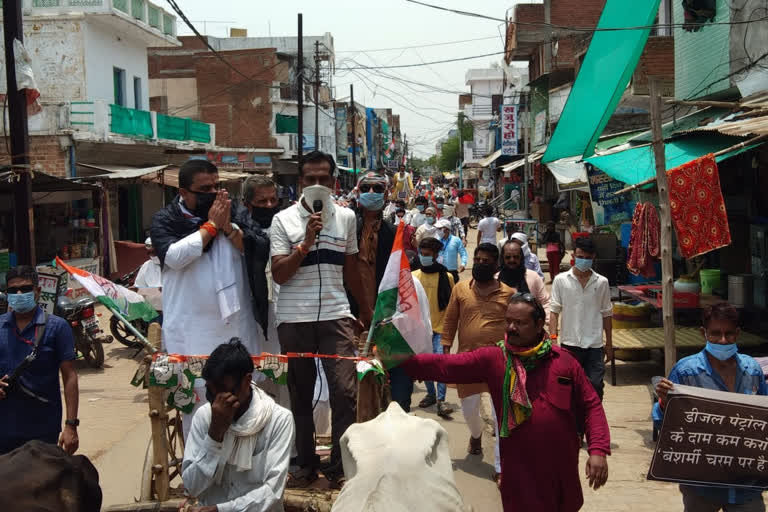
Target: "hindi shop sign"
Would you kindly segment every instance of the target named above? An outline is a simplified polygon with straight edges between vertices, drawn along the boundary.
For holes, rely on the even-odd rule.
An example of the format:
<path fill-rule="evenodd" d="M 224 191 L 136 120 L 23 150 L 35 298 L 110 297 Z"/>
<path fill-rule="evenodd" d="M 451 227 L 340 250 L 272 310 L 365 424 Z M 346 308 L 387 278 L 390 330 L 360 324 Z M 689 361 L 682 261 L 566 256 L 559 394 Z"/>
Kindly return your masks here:
<path fill-rule="evenodd" d="M 675 390 L 668 395 L 662 427 L 648 473 L 648 479 L 718 487 L 768 488 L 768 397 L 764 396 L 737 394 L 679 385 L 675 385 Z"/>
<path fill-rule="evenodd" d="M 517 105 L 512 104 L 502 105 L 501 120 L 501 155 L 508 156 L 518 155 L 518 146 Z"/>
<path fill-rule="evenodd" d="M 586 164 L 586 168 L 595 223 L 598 226 L 618 223 L 632 219 L 636 203 L 625 196 L 616 196 L 615 192 L 626 186 L 590 164 Z"/>

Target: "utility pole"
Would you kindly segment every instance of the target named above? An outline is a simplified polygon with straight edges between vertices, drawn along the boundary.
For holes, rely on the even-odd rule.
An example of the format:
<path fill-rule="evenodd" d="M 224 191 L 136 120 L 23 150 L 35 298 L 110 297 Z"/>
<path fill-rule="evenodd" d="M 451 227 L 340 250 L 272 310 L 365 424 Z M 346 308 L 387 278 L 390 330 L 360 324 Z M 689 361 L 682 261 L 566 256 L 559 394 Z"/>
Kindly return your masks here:
<path fill-rule="evenodd" d="M 528 207 L 528 181 L 531 174 L 530 168 L 531 162 L 530 163 L 531 130 L 530 121 L 527 127 L 523 130 L 524 140 L 524 151 L 525 153 L 523 185 L 522 196 L 522 205 L 527 213 Z M 519 119 L 515 119 L 515 125 L 519 134 Z"/>
<path fill-rule="evenodd" d="M 8 112 L 9 120 L 11 163 L 18 177 L 14 185 L 14 197 L 15 249 L 19 264 L 35 265 L 36 261 L 35 255 L 33 209 L 30 170 L 28 128 L 25 91 L 18 90 L 15 66 L 14 41 L 16 39 L 23 43 L 22 0 L 4 0 L 3 5 L 3 22 L 6 70 Z"/>
<path fill-rule="evenodd" d="M 314 86 L 315 108 L 315 150 L 319 150 L 319 90 L 320 86 L 319 65 L 320 60 L 319 53 L 319 41 L 315 41 L 315 54 L 314 58 L 315 64 L 315 81 Z"/>
<path fill-rule="evenodd" d="M 407 135 L 404 135 L 404 144 L 403 159 L 402 164 L 405 165 L 408 160 L 408 146 Z"/>
<path fill-rule="evenodd" d="M 457 117 L 458 121 L 458 144 L 459 142 L 458 150 L 459 160 L 458 164 L 459 170 L 459 188 L 463 190 L 463 159 L 464 161 L 463 149 L 462 134 L 463 116 L 460 112 Z"/>
<path fill-rule="evenodd" d="M 350 98 L 352 113 L 352 162 L 353 174 L 355 178 L 355 184 L 357 181 L 357 157 L 356 122 L 356 107 L 354 99 L 354 91 L 353 84 L 350 84 Z"/>
<path fill-rule="evenodd" d="M 671 214 L 665 158 L 665 147 L 663 139 L 661 112 L 661 98 L 658 78 L 651 76 L 649 80 L 650 90 L 650 109 L 653 151 L 655 162 L 659 202 L 661 233 L 660 237 L 661 247 L 662 277 L 662 315 L 665 338 L 665 374 L 668 376 L 676 362 L 675 327 L 674 316 L 674 289 L 673 284 Z"/>
<path fill-rule="evenodd" d="M 304 88 L 303 72 L 304 68 L 303 55 L 303 16 L 300 12 L 298 15 L 298 23 L 297 68 L 298 105 L 297 103 L 298 113 L 298 147 L 297 151 L 299 160 L 301 160 L 303 155 L 303 136 L 304 132 L 303 128 Z"/>

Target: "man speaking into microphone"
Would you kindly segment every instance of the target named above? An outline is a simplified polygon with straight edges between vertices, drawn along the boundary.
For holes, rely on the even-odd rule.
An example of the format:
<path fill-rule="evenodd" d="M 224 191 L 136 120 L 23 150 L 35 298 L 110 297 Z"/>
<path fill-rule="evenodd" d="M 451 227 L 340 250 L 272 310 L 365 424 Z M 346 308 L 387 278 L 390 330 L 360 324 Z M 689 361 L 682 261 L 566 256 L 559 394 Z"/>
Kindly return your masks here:
<path fill-rule="evenodd" d="M 278 335 L 283 353 L 294 352 L 333 354 L 344 356 L 355 356 L 355 331 L 370 324 L 372 313 L 369 307 L 360 310 L 361 327 L 352 314 L 344 286 L 345 280 L 354 300 L 364 305 L 356 265 L 357 243 L 355 214 L 352 210 L 336 206 L 331 197 L 337 168 L 332 157 L 326 153 L 315 151 L 305 155 L 298 165 L 302 195 L 297 203 L 275 215 L 271 228 L 272 278 L 281 286 L 277 309 Z M 313 401 L 316 373 L 314 360 L 310 358 L 290 359 L 288 370 L 288 385 L 296 430 L 297 463 L 301 469 L 290 476 L 288 487 L 304 487 L 318 478 L 319 458 L 315 452 L 313 412 Z M 330 466 L 323 468 L 323 474 L 334 484 L 341 483 L 343 476 L 339 439 L 356 418 L 356 369 L 352 360 L 323 359 L 324 370 L 328 380 L 332 415 L 332 445 Z"/>

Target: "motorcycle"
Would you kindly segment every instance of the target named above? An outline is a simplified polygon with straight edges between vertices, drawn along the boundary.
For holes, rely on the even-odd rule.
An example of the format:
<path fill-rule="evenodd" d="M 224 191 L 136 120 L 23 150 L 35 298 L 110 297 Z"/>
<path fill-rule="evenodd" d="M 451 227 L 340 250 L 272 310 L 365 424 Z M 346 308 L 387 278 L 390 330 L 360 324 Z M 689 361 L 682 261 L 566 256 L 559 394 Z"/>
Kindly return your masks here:
<path fill-rule="evenodd" d="M 95 313 L 96 302 L 92 297 L 86 296 L 73 300 L 63 295 L 57 301 L 54 314 L 63 318 L 69 323 L 72 328 L 75 342 L 75 349 L 82 354 L 88 365 L 94 368 L 99 368 L 103 365 L 105 357 L 102 343 L 112 343 L 113 337 L 108 335 L 104 335 Z"/>
<path fill-rule="evenodd" d="M 110 318 L 110 332 L 118 342 L 130 348 L 139 349 L 145 346 L 126 326 L 121 319 L 114 315 Z M 136 275 L 141 267 L 141 265 L 114 282 L 117 284 L 127 287 L 132 288 Z M 137 319 L 130 322 L 133 327 L 146 338 L 148 334 L 149 323 L 141 319 Z"/>

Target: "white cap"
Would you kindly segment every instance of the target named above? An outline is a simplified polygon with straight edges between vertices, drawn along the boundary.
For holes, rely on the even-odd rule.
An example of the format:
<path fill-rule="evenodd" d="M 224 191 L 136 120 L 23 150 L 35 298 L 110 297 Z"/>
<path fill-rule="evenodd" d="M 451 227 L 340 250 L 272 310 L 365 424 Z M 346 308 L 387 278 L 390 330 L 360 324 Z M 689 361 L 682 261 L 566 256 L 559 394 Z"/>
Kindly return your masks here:
<path fill-rule="evenodd" d="M 144 245 L 148 246 L 152 246 L 152 244 L 151 237 L 147 237 L 144 243 Z"/>
<path fill-rule="evenodd" d="M 444 218 L 440 218 L 435 224 L 435 226 L 439 229 L 449 228 L 450 230 L 451 225 L 450 221 Z"/>
<path fill-rule="evenodd" d="M 527 235 L 521 232 L 517 232 L 510 236 L 513 240 L 514 239 L 518 240 L 524 244 L 528 244 L 528 240 Z"/>

